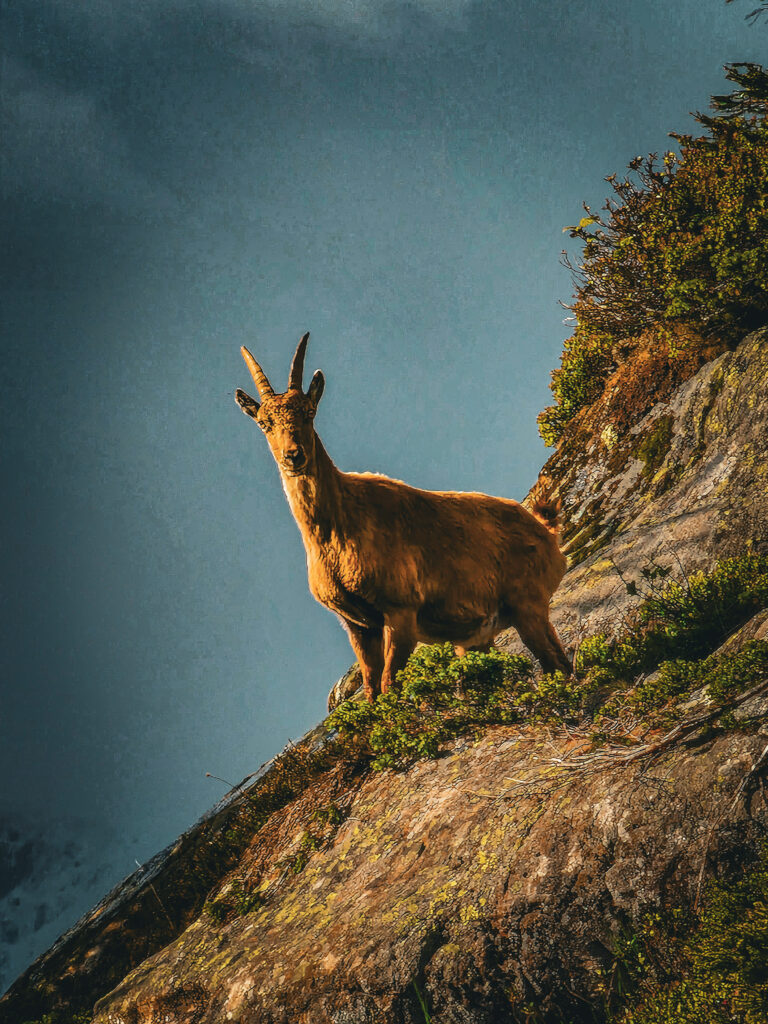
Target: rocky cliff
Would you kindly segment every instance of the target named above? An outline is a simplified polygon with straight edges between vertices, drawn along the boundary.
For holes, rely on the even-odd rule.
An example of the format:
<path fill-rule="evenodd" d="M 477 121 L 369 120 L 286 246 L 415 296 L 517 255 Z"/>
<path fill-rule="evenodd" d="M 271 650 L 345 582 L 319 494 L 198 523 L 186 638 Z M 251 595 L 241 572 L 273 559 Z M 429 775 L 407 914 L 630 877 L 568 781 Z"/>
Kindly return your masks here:
<path fill-rule="evenodd" d="M 117 888 L 20 978 L 0 1004 L 0 1019 L 15 1022 L 43 1018 L 133 1024 L 156 1022 L 331 1022 L 345 1024 L 606 1020 L 621 1012 L 622 940 L 655 913 L 694 913 L 706 900 L 708 879 L 740 872 L 756 862 L 768 825 L 760 780 L 768 758 L 768 679 L 755 652 L 764 651 L 768 627 L 758 587 L 754 600 L 716 608 L 709 635 L 687 659 L 691 687 L 669 685 L 683 671 L 645 662 L 628 682 L 627 698 L 582 658 L 582 675 L 593 696 L 575 713 L 490 725 L 444 741 L 437 754 L 400 771 L 372 771 L 363 743 L 344 745 L 325 725 L 242 784 L 174 844 Z M 732 351 L 696 361 L 671 378 L 639 351 L 608 381 L 603 397 L 581 413 L 543 472 L 547 487 L 561 495 L 567 519 L 564 537 L 572 566 L 553 604 L 553 620 L 572 649 L 598 632 L 627 644 L 639 600 L 673 577 L 690 598 L 692 574 L 730 556 L 768 555 L 765 440 L 768 435 L 768 332 L 757 332 Z M 739 687 L 728 659 L 740 650 L 751 652 L 752 676 Z M 595 706 L 613 699 L 612 726 L 595 729 Z M 694 685 L 721 669 L 732 682 L 727 686 Z M 503 650 L 521 650 L 514 633 L 497 641 Z M 667 650 L 684 627 L 663 630 Z"/>

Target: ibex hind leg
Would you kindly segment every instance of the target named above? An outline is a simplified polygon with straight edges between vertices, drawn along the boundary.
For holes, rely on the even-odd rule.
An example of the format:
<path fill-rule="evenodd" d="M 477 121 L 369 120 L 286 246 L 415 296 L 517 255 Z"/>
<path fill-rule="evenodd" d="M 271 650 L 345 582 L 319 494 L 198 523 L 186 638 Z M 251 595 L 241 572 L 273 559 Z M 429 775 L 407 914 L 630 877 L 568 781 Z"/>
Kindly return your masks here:
<path fill-rule="evenodd" d="M 469 646 L 455 643 L 454 648 L 456 654 L 459 659 L 464 658 L 469 651 L 487 653 L 492 650 L 494 645 L 492 641 L 488 641 Z M 455 696 L 459 699 L 465 699 L 466 695 L 465 677 L 463 673 L 457 678 L 455 689 Z"/>
<path fill-rule="evenodd" d="M 547 616 L 539 616 L 517 613 L 514 624 L 523 642 L 539 661 L 544 672 L 549 673 L 560 670 L 567 675 L 572 675 L 573 669 L 571 660 L 565 651 L 557 634 Z"/>
<path fill-rule="evenodd" d="M 345 620 L 345 625 L 354 651 L 361 669 L 363 680 L 363 690 L 368 701 L 372 703 L 381 691 L 382 676 L 384 669 L 384 641 L 382 629 L 363 627 Z"/>

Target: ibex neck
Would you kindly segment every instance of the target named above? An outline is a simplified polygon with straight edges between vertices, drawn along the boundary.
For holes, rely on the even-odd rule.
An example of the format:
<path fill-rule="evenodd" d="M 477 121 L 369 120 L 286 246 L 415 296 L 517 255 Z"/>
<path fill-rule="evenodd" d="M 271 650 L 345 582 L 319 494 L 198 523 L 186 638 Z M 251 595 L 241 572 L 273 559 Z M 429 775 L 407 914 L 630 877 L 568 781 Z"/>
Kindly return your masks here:
<path fill-rule="evenodd" d="M 326 543 L 338 521 L 338 504 L 339 492 L 338 479 L 340 474 L 325 450 L 319 438 L 316 436 L 314 468 L 311 472 L 299 477 L 289 477 L 281 473 L 283 485 L 291 510 L 302 534 L 305 544 Z"/>

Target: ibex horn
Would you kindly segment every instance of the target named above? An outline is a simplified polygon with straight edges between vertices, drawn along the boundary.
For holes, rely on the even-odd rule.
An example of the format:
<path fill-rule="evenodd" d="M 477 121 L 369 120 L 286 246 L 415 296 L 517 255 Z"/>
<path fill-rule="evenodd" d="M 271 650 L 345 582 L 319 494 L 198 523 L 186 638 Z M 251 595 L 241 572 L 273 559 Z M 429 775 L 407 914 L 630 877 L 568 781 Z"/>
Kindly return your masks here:
<path fill-rule="evenodd" d="M 306 349 L 309 336 L 309 331 L 301 337 L 292 362 L 289 378 L 288 389 L 295 389 L 302 390 L 302 385 L 304 362 Z"/>
<path fill-rule="evenodd" d="M 260 394 L 261 399 L 274 395 L 274 391 L 265 374 L 248 349 L 243 346 L 241 352 Z"/>

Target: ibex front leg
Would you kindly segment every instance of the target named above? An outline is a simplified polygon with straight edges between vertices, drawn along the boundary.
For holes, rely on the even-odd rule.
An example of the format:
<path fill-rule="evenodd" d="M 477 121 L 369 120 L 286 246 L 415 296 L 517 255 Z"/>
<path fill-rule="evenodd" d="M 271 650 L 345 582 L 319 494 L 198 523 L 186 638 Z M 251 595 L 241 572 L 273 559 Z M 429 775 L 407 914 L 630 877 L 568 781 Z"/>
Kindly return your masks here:
<path fill-rule="evenodd" d="M 384 669 L 382 679 L 382 692 L 386 693 L 390 688 L 396 685 L 396 673 L 404 667 L 417 642 L 417 629 L 416 616 L 413 611 L 405 611 L 388 616 L 384 631 Z"/>
<path fill-rule="evenodd" d="M 384 667 L 384 642 L 382 629 L 362 627 L 346 620 L 345 624 L 362 673 L 364 693 L 370 704 L 381 691 L 382 685 L 382 675 Z"/>

